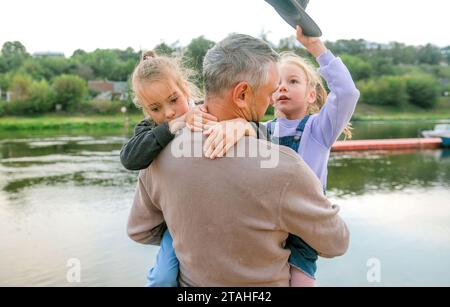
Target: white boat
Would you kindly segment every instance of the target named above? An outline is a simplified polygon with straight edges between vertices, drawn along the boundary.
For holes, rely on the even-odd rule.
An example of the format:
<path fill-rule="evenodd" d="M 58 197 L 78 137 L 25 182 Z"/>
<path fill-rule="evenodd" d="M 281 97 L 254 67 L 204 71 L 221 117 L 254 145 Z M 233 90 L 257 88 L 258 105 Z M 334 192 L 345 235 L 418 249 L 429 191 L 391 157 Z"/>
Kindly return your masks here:
<path fill-rule="evenodd" d="M 428 138 L 438 138 L 442 136 L 445 136 L 450 135 L 450 124 L 439 124 L 435 126 L 434 130 L 426 130 L 421 132 L 423 137 Z"/>

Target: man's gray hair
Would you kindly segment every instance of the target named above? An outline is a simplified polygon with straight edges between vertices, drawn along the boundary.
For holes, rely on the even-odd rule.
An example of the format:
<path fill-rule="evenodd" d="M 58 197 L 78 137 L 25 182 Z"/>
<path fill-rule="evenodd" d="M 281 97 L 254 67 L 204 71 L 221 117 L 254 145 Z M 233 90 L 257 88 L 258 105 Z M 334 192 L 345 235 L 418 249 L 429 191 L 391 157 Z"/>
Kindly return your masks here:
<path fill-rule="evenodd" d="M 232 34 L 222 41 L 216 44 L 216 46 L 209 50 L 204 59 L 203 68 L 203 75 L 206 95 L 212 95 L 219 94 L 223 91 L 231 88 L 240 82 L 246 81 L 255 91 L 267 81 L 271 64 L 277 63 L 279 59 L 279 55 L 264 41 L 247 35 L 239 34 Z"/>

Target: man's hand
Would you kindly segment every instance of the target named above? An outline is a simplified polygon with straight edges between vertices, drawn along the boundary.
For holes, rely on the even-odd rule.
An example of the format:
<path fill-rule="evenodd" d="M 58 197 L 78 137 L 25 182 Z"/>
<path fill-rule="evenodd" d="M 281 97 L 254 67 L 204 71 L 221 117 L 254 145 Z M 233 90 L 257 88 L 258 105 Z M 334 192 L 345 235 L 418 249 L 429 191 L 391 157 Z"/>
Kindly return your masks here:
<path fill-rule="evenodd" d="M 199 106 L 189 111 L 185 115 L 185 121 L 188 128 L 195 132 L 198 132 L 206 130 L 212 127 L 217 124 L 218 119 L 214 116 L 208 113 L 205 106 Z"/>
<path fill-rule="evenodd" d="M 316 58 L 318 57 L 327 51 L 327 49 L 323 42 L 322 42 L 320 38 L 316 37 L 310 37 L 303 35 L 302 29 L 301 27 L 297 25 L 296 30 L 296 35 L 297 39 L 308 51 L 310 53 Z"/>

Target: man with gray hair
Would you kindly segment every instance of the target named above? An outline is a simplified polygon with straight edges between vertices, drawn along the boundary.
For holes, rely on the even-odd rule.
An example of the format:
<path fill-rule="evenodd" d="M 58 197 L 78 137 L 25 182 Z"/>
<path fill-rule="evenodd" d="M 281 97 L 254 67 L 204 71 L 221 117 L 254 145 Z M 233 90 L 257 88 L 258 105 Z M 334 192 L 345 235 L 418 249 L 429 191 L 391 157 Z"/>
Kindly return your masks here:
<path fill-rule="evenodd" d="M 173 238 L 173 246 L 180 264 L 179 281 L 182 286 L 289 286 L 290 277 L 288 259 L 291 251 L 284 248 L 289 233 L 300 237 L 324 257 L 341 256 L 348 248 L 349 235 L 347 227 L 338 215 L 339 208 L 331 204 L 324 196 L 319 180 L 298 155 L 290 149 L 253 138 L 242 138 L 226 158 L 213 161 L 195 153 L 195 149 L 203 147 L 204 138 L 201 133 L 194 133 L 186 128 L 159 156 L 148 169 L 141 171 L 134 201 L 129 220 L 128 231 L 130 238 L 144 244 L 159 244 L 166 224 Z M 240 118 L 250 121 L 261 121 L 280 82 L 277 67 L 278 55 L 263 41 L 246 35 L 234 34 L 219 43 L 207 53 L 204 61 L 205 103 L 209 112 L 221 121 Z M 262 162 L 269 156 L 277 156 L 277 163 L 270 168 L 262 167 Z M 180 148 L 187 149 L 188 154 L 180 154 Z"/>

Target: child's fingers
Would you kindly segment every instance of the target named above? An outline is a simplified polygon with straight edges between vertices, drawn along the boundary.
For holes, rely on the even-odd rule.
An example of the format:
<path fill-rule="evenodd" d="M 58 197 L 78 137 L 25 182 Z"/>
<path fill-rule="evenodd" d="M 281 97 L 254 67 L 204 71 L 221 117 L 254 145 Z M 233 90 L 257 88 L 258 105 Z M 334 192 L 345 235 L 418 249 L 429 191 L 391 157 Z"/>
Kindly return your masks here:
<path fill-rule="evenodd" d="M 213 127 L 218 123 L 210 121 L 206 123 L 199 123 L 195 126 L 197 126 L 203 129 L 204 130 L 209 129 Z"/>
<path fill-rule="evenodd" d="M 193 127 L 200 130 L 201 131 L 205 130 L 205 127 L 204 129 L 205 125 L 202 123 L 198 122 L 194 122 Z"/>
<path fill-rule="evenodd" d="M 212 127 L 209 128 L 203 131 L 203 135 L 208 136 L 212 133 L 213 129 Z"/>
<path fill-rule="evenodd" d="M 207 157 L 208 156 L 212 159 L 213 159 L 217 156 L 217 152 L 216 151 L 220 150 L 223 145 L 224 139 L 223 138 L 221 133 L 216 133 L 207 151 L 208 153 Z M 221 143 L 222 145 L 220 145 Z"/>
<path fill-rule="evenodd" d="M 225 155 L 234 145 L 233 143 L 228 143 L 230 144 L 226 144 L 226 145 L 222 152 L 218 154 L 220 155 L 216 156 L 219 158 L 223 158 Z"/>
<path fill-rule="evenodd" d="M 207 124 L 203 126 L 204 130 L 209 130 L 214 128 L 215 124 L 211 125 L 212 124 Z"/>
<path fill-rule="evenodd" d="M 201 121 L 205 123 L 209 121 L 212 121 L 217 122 L 218 120 L 215 116 L 211 115 L 211 114 L 200 111 L 196 111 L 194 115 L 194 120 L 197 121 Z"/>
<path fill-rule="evenodd" d="M 209 120 L 211 121 L 207 121 L 206 124 L 206 125 L 210 125 L 213 126 L 218 124 L 218 122 L 217 121 Z"/>
<path fill-rule="evenodd" d="M 195 125 L 195 122 L 194 125 L 192 125 L 188 123 L 186 123 L 186 125 L 191 131 L 196 132 L 200 132 L 204 130 L 202 128 Z"/>
<path fill-rule="evenodd" d="M 215 138 L 217 134 L 217 130 L 213 130 L 210 134 L 206 140 L 203 148 L 204 152 L 207 152 L 210 148 L 213 143 Z"/>
<path fill-rule="evenodd" d="M 212 154 L 214 151 L 216 147 L 215 146 L 216 143 L 213 140 L 207 149 L 206 147 L 204 150 L 205 156 L 205 157 L 213 159 L 212 158 Z"/>
<path fill-rule="evenodd" d="M 203 112 L 201 113 L 204 118 L 210 121 L 218 122 L 216 121 L 218 121 L 218 118 L 208 113 Z"/>
<path fill-rule="evenodd" d="M 211 159 L 215 159 L 219 154 L 223 152 L 224 148 L 224 142 L 223 140 L 219 142 L 215 148 L 212 154 L 211 155 Z"/>

